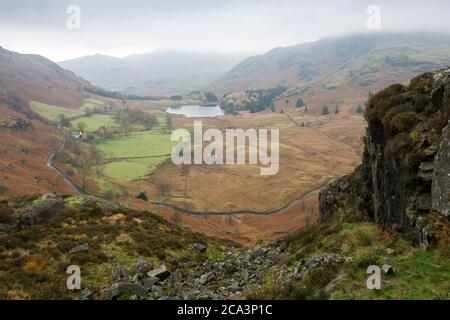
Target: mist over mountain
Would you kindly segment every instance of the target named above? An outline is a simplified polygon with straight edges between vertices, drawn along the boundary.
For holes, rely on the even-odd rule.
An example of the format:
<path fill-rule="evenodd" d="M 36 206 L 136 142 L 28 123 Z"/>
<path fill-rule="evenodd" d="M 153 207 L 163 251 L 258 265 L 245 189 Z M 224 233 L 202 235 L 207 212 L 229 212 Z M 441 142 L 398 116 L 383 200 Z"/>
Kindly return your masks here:
<path fill-rule="evenodd" d="M 327 38 L 314 42 L 287 47 L 276 48 L 262 55 L 251 57 L 241 62 L 229 72 L 206 87 L 206 89 L 222 95 L 227 93 L 284 86 L 291 89 L 286 92 L 284 96 L 297 96 L 305 100 L 306 104 L 319 111 L 323 105 L 353 103 L 363 103 L 367 98 L 369 92 L 374 92 L 394 83 L 404 83 L 416 75 L 435 69 L 447 67 L 450 63 L 450 35 L 426 33 L 377 33 L 375 34 L 362 34 L 331 38 Z M 291 98 L 293 105 L 297 100 Z"/>
<path fill-rule="evenodd" d="M 158 50 L 150 53 L 131 55 L 123 59 L 102 55 L 87 56 L 71 60 L 60 62 L 59 65 L 79 75 L 95 84 L 110 90 L 119 90 L 137 94 L 166 95 L 184 93 L 199 89 L 223 75 L 238 63 L 249 56 L 245 54 L 192 53 L 168 50 Z"/>

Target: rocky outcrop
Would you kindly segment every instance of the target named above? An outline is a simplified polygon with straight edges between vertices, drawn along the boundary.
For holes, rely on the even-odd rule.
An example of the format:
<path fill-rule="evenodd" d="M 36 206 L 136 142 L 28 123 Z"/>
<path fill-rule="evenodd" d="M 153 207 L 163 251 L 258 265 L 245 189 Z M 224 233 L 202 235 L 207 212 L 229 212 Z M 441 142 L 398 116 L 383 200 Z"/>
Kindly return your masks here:
<path fill-rule="evenodd" d="M 147 272 L 150 267 L 145 261 L 138 261 L 137 264 L 127 269 L 120 265 L 116 266 L 113 270 L 114 281 L 105 294 L 111 299 L 139 299 L 151 300 L 182 299 L 186 300 L 197 299 L 234 299 L 265 287 L 270 282 L 280 288 L 288 286 L 294 281 L 302 281 L 313 275 L 316 271 L 339 266 L 347 261 L 346 257 L 339 254 L 327 253 L 298 261 L 296 268 L 291 271 L 288 266 L 292 255 L 282 250 L 280 240 L 266 245 L 259 245 L 246 249 L 230 248 L 227 254 L 218 259 L 201 261 L 193 260 L 182 262 L 178 261 L 169 268 L 164 265 Z"/>
<path fill-rule="evenodd" d="M 112 299 L 122 298 L 141 299 L 229 299 L 249 290 L 262 288 L 267 282 L 266 273 L 271 267 L 276 267 L 279 283 L 286 283 L 293 278 L 293 274 L 287 270 L 287 265 L 277 265 L 280 259 L 287 259 L 287 255 L 281 251 L 278 242 L 267 245 L 261 245 L 245 250 L 230 248 L 228 254 L 216 260 L 177 262 L 169 269 L 164 265 L 145 273 L 141 272 L 148 269 L 148 265 L 143 266 L 144 262 L 138 262 L 137 265 L 127 270 L 120 266 L 116 267 L 113 271 L 114 282 L 109 289 L 107 295 Z M 198 252 L 198 246 L 192 246 L 192 250 Z M 202 254 L 205 253 L 202 246 Z"/>
<path fill-rule="evenodd" d="M 346 258 L 341 255 L 337 254 L 326 254 L 314 257 L 307 261 L 300 260 L 297 267 L 294 270 L 294 279 L 303 279 L 311 275 L 316 269 L 326 267 L 335 266 L 345 262 Z"/>
<path fill-rule="evenodd" d="M 31 204 L 19 209 L 18 208 L 19 220 L 19 224 L 22 226 L 32 225 L 37 223 L 43 220 L 47 219 L 57 213 L 60 209 L 64 207 L 64 199 L 55 196 L 51 194 L 50 195 L 46 195 L 36 203 Z"/>
<path fill-rule="evenodd" d="M 324 221 L 337 214 L 348 211 L 356 212 L 361 217 L 412 235 L 420 245 L 427 246 L 430 242 L 430 221 L 428 215 L 432 209 L 447 217 L 449 212 L 450 170 L 450 128 L 442 129 L 450 117 L 450 69 L 426 74 L 413 79 L 408 86 L 394 85 L 376 94 L 369 99 L 367 110 L 368 127 L 364 142 L 365 146 L 362 165 L 352 175 L 339 179 L 320 192 L 320 220 Z"/>
<path fill-rule="evenodd" d="M 447 218 L 450 213 L 450 123 L 443 131 L 439 150 L 434 160 L 433 167 L 432 200 L 432 208 Z"/>

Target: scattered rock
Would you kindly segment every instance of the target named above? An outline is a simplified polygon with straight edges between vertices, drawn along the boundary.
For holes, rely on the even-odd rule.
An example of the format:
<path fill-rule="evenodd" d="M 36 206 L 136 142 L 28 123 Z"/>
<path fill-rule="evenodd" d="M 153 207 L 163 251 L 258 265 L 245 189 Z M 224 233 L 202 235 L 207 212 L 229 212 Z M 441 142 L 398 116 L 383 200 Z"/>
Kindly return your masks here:
<path fill-rule="evenodd" d="M 153 285 L 151 288 L 151 292 L 157 294 L 158 296 L 162 296 L 164 293 L 164 292 L 161 286 L 159 286 Z"/>
<path fill-rule="evenodd" d="M 146 277 L 148 278 L 141 279 L 140 282 L 142 286 L 143 286 L 145 291 L 150 291 L 152 287 L 158 283 L 159 281 L 159 279 L 155 277 Z"/>
<path fill-rule="evenodd" d="M 394 274 L 394 271 L 392 266 L 390 265 L 385 264 L 385 265 L 382 266 L 382 269 L 385 274 L 388 275 Z"/>
<path fill-rule="evenodd" d="M 86 288 L 80 293 L 80 300 L 91 300 L 92 298 L 92 292 Z"/>
<path fill-rule="evenodd" d="M 307 261 L 304 265 L 300 272 L 294 270 L 294 275 L 296 279 L 301 279 L 310 275 L 316 268 L 331 266 L 343 263 L 346 259 L 342 256 L 338 254 L 325 254 L 313 258 Z"/>
<path fill-rule="evenodd" d="M 114 269 L 113 267 L 112 275 L 114 280 L 118 280 L 127 279 L 129 276 L 129 271 L 123 266 L 119 264 Z"/>
<path fill-rule="evenodd" d="M 201 244 L 196 243 L 192 245 L 192 248 L 196 251 L 200 253 L 205 253 L 207 251 L 207 247 Z"/>
<path fill-rule="evenodd" d="M 164 280 L 168 278 L 171 274 L 167 269 L 165 265 L 162 265 L 162 266 L 147 273 L 148 276 L 151 277 L 156 277 L 161 280 Z"/>
<path fill-rule="evenodd" d="M 208 283 L 212 280 L 213 276 L 213 275 L 210 271 L 209 273 L 203 274 L 199 279 L 199 283 L 203 285 L 207 284 Z"/>
<path fill-rule="evenodd" d="M 135 266 L 135 269 L 138 274 L 144 274 L 148 273 L 151 269 L 152 267 L 145 259 L 141 258 L 142 259 L 139 259 Z"/>
<path fill-rule="evenodd" d="M 87 243 L 83 243 L 85 244 L 82 244 L 71 249 L 70 249 L 69 253 L 73 254 L 76 253 L 85 252 L 89 251 L 89 244 Z"/>
<path fill-rule="evenodd" d="M 139 283 L 123 282 L 117 282 L 119 283 L 114 283 L 111 287 L 108 294 L 109 298 L 114 300 L 122 296 L 127 295 L 135 295 L 138 297 L 144 297 L 145 295 L 145 291 L 143 287 Z"/>

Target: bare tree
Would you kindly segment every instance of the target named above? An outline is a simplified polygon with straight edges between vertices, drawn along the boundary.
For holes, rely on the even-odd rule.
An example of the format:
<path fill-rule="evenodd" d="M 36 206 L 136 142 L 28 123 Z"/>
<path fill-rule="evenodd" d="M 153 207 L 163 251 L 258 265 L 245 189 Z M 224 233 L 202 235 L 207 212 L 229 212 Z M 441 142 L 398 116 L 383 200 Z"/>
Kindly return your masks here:
<path fill-rule="evenodd" d="M 171 217 L 171 222 L 172 222 L 174 226 L 179 227 L 181 223 L 182 218 L 180 213 L 177 211 L 178 212 L 174 212 Z"/>
<path fill-rule="evenodd" d="M 169 193 L 170 191 L 170 184 L 163 182 L 158 182 L 157 184 L 157 188 L 161 196 L 162 194 L 163 196 Z"/>

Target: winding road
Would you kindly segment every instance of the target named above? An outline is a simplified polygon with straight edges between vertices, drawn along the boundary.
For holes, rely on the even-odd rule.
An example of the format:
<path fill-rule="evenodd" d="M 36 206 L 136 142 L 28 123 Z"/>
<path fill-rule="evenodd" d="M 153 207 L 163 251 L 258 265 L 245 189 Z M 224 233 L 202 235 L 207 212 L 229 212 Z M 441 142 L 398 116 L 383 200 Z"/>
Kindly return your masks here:
<path fill-rule="evenodd" d="M 54 163 L 55 153 L 52 153 L 49 158 L 47 162 L 47 166 L 61 176 L 69 187 L 77 193 L 83 195 L 87 195 L 87 193 L 75 183 L 62 171 L 53 164 Z"/>
<path fill-rule="evenodd" d="M 286 205 L 281 208 L 272 210 L 264 211 L 242 210 L 237 211 L 221 212 L 202 212 L 194 211 L 168 204 L 157 202 L 149 202 L 160 208 L 169 208 L 186 215 L 193 216 L 230 216 L 251 215 L 268 216 L 278 214 L 285 212 L 301 202 L 308 197 L 310 193 L 321 189 L 334 179 L 334 178 L 326 181 L 316 186 L 304 193 L 299 197 L 290 202 Z M 52 153 L 49 158 L 47 162 L 47 166 L 61 176 L 70 188 L 80 195 L 90 195 L 81 188 L 62 171 L 54 165 L 55 153 Z"/>
<path fill-rule="evenodd" d="M 299 204 L 307 198 L 308 198 L 309 194 L 313 192 L 321 189 L 334 179 L 331 179 L 319 185 L 318 185 L 304 193 L 299 197 L 293 200 L 286 205 L 280 208 L 272 210 L 264 211 L 242 210 L 237 211 L 219 212 L 202 212 L 194 211 L 183 208 L 178 207 L 170 204 L 166 204 L 157 202 L 150 202 L 161 208 L 169 208 L 177 211 L 183 214 L 191 216 L 233 216 L 248 215 L 269 216 L 283 213 L 287 211 L 296 205 Z"/>

